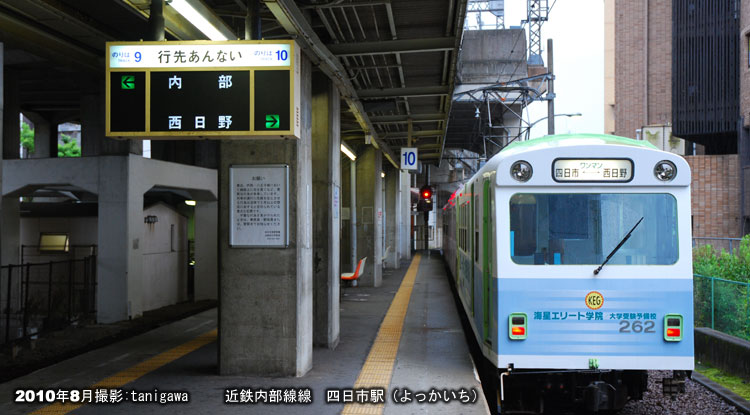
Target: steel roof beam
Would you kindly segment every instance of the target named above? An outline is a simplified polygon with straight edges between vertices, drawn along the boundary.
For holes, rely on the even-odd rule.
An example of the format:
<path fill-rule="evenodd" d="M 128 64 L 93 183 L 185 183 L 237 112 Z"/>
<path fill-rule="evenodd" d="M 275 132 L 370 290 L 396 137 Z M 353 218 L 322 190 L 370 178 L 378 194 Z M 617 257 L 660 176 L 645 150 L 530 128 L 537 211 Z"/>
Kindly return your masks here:
<path fill-rule="evenodd" d="M 441 37 L 437 38 L 413 39 L 349 43 L 342 43 L 326 45 L 330 52 L 337 56 L 352 56 L 399 53 L 415 53 L 454 50 L 456 46 L 454 37 Z"/>
<path fill-rule="evenodd" d="M 396 169 L 401 166 L 395 161 L 397 157 L 387 144 L 378 135 L 366 112 L 358 95 L 346 71 L 339 61 L 326 47 L 317 35 L 309 22 L 294 0 L 262 0 L 282 27 L 289 33 L 297 36 L 296 41 L 307 53 L 313 64 L 318 66 L 332 81 L 337 87 L 342 98 L 346 101 L 357 121 L 366 133 L 371 135 L 375 146 L 383 151 L 384 155 Z"/>
<path fill-rule="evenodd" d="M 448 95 L 451 93 L 449 86 L 427 86 L 423 87 L 390 88 L 361 90 L 357 91 L 358 95 L 362 99 L 393 98 L 402 97 L 424 97 Z"/>
<path fill-rule="evenodd" d="M 435 114 L 423 114 L 401 115 L 394 115 L 376 116 L 370 117 L 371 122 L 375 124 L 407 124 L 410 119 L 414 122 L 436 122 L 443 121 L 446 115 L 441 113 L 437 113 Z"/>
<path fill-rule="evenodd" d="M 6 35 L 11 35 L 20 46 L 31 53 L 40 57 L 63 63 L 74 67 L 83 68 L 91 72 L 98 72 L 102 70 L 104 58 L 95 52 L 61 36 L 52 33 L 48 30 L 26 20 L 4 11 L 0 11 L 0 26 Z"/>
<path fill-rule="evenodd" d="M 302 5 L 301 8 L 304 9 L 313 9 L 336 8 L 350 7 L 363 6 L 368 6 L 383 5 L 390 4 L 392 0 L 351 0 L 345 3 L 341 2 L 334 2 L 326 4 L 320 4 Z"/>
<path fill-rule="evenodd" d="M 444 134 L 444 130 L 425 130 L 421 131 L 416 131 L 412 133 L 412 137 L 424 137 L 441 136 Z M 388 139 L 405 138 L 409 137 L 407 133 L 403 132 L 404 133 L 397 133 L 384 135 L 383 138 Z"/>

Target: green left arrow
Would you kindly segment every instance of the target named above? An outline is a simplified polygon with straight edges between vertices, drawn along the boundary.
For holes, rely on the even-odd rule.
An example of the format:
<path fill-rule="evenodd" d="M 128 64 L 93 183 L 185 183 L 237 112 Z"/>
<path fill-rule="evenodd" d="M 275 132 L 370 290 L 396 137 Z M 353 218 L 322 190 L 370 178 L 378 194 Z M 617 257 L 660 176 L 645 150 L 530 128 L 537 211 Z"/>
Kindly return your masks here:
<path fill-rule="evenodd" d="M 135 77 L 132 75 L 123 75 L 121 78 L 121 89 L 127 90 L 131 90 L 135 88 Z"/>

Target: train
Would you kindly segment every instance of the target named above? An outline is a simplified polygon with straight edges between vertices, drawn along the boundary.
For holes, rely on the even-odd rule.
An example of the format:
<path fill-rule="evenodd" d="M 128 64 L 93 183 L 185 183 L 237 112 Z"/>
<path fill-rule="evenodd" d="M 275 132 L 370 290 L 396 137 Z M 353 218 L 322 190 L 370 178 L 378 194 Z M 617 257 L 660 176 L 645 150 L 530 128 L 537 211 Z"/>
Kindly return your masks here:
<path fill-rule="evenodd" d="M 567 408 L 591 412 L 618 411 L 630 400 L 641 399 L 648 386 L 648 370 L 665 370 L 662 387 L 666 394 L 680 393 L 694 368 L 692 251 L 691 246 L 691 171 L 684 157 L 660 150 L 648 142 L 609 135 L 567 133 L 511 143 L 484 164 L 473 177 L 458 188 L 443 207 L 443 252 L 457 295 L 481 356 L 478 369 L 491 372 L 494 399 L 499 413 L 559 413 Z"/>

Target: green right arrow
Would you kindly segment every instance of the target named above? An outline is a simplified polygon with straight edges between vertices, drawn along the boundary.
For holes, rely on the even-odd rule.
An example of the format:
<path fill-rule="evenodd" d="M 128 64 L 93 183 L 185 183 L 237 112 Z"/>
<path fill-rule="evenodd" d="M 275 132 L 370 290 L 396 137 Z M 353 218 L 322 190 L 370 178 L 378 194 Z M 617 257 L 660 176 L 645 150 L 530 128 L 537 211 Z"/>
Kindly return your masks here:
<path fill-rule="evenodd" d="M 135 80 L 133 75 L 123 75 L 121 78 L 121 89 L 127 90 L 131 90 L 135 88 Z"/>
<path fill-rule="evenodd" d="M 268 114 L 270 115 L 266 115 L 266 119 L 265 126 L 267 128 L 279 129 L 279 115 L 273 114 Z"/>

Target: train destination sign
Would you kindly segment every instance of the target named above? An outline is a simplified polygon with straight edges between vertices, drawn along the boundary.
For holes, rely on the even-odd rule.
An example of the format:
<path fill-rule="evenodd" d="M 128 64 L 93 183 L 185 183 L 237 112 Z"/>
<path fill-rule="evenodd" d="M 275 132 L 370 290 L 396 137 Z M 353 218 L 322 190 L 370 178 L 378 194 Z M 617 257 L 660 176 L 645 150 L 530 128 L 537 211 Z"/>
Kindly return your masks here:
<path fill-rule="evenodd" d="M 633 162 L 628 159 L 556 159 L 553 163 L 552 171 L 553 179 L 558 182 L 629 182 L 633 177 Z"/>
<path fill-rule="evenodd" d="M 300 104 L 299 49 L 293 40 L 276 41 L 228 41 L 222 42 L 200 41 L 172 42 L 107 42 L 106 112 L 106 136 L 151 139 L 221 139 L 300 137 Z"/>

